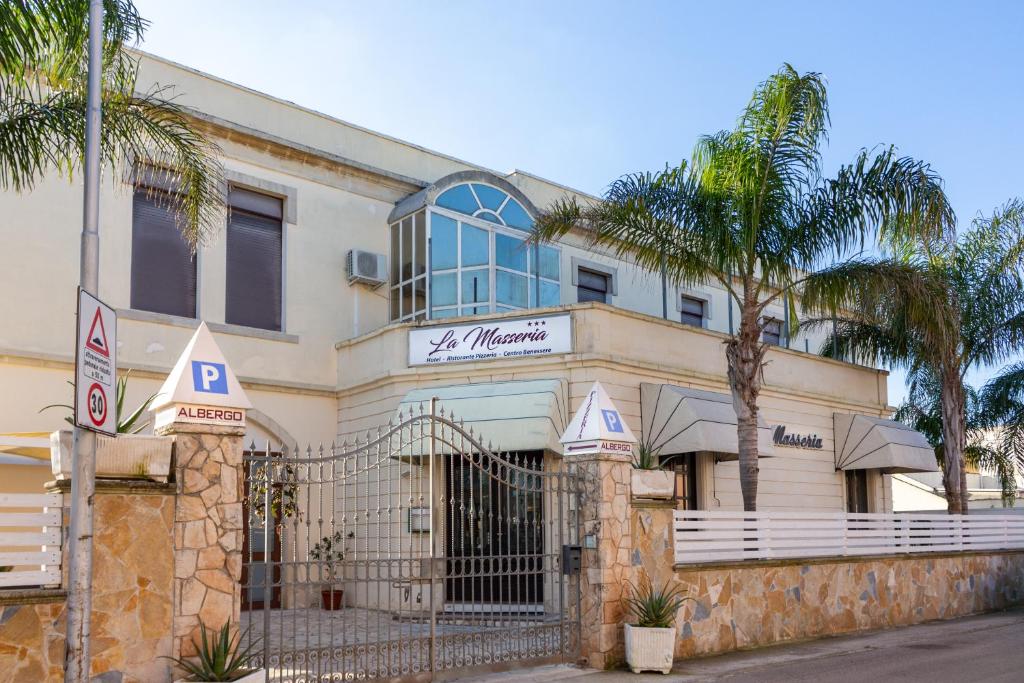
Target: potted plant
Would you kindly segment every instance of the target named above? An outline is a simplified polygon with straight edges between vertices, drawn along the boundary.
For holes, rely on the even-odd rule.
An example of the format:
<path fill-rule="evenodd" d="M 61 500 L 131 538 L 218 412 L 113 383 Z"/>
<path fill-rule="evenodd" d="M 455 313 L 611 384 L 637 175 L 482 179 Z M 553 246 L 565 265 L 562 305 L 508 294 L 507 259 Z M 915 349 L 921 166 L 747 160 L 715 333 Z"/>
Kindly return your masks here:
<path fill-rule="evenodd" d="M 670 588 L 668 582 L 659 590 L 655 590 L 649 580 L 645 578 L 638 588 L 631 585 L 631 594 L 626 600 L 627 609 L 635 623 L 625 625 L 625 646 L 627 663 L 634 673 L 653 670 L 668 674 L 672 668 L 676 633 L 675 624 L 676 614 L 684 602 L 693 598 L 684 597 L 681 587 Z"/>
<path fill-rule="evenodd" d="M 310 557 L 323 563 L 322 570 L 327 579 L 321 589 L 321 605 L 324 610 L 340 610 L 343 606 L 344 589 L 334 587 L 334 580 L 337 575 L 336 563 L 342 562 L 345 557 L 345 550 L 344 546 L 346 538 L 352 538 L 354 534 L 350 532 L 345 536 L 340 530 L 332 534 L 321 538 L 310 551 Z"/>
<path fill-rule="evenodd" d="M 187 678 L 179 679 L 178 683 L 187 681 L 209 683 L 231 682 L 240 683 L 256 683 L 266 678 L 266 671 L 262 669 L 252 669 L 248 667 L 248 662 L 259 640 L 252 641 L 243 649 L 239 648 L 244 636 L 241 632 L 231 637 L 231 625 L 229 621 L 211 638 L 205 623 L 200 623 L 201 643 L 192 640 L 197 652 L 193 659 L 168 657 L 187 673 Z"/>
<path fill-rule="evenodd" d="M 633 469 L 631 475 L 631 495 L 635 498 L 658 499 L 671 499 L 674 492 L 674 473 L 669 470 L 660 469 L 660 458 L 657 450 L 646 443 L 638 443 L 633 459 Z"/>
<path fill-rule="evenodd" d="M 145 478 L 166 482 L 169 476 L 173 441 L 172 437 L 144 435 L 138 433 L 147 426 L 139 421 L 157 394 L 152 395 L 128 415 L 124 416 L 124 405 L 129 372 L 116 381 L 115 412 L 117 428 L 117 436 L 96 435 L 96 476 L 110 478 Z M 61 430 L 51 434 L 51 468 L 56 479 L 70 479 L 72 470 L 72 444 L 73 434 L 71 430 Z M 54 404 L 43 408 L 61 407 L 73 410 L 72 406 L 64 404 Z M 66 421 L 74 425 L 73 417 L 65 417 Z"/>

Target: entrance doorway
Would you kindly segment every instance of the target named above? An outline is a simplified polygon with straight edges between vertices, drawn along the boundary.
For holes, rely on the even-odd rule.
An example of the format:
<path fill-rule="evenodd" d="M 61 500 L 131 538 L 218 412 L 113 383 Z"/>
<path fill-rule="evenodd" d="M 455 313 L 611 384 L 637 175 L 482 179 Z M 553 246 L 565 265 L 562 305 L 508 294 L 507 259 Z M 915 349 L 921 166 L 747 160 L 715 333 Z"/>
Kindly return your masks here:
<path fill-rule="evenodd" d="M 541 487 L 528 480 L 537 478 L 543 469 L 543 451 L 508 453 L 508 461 L 518 466 L 514 472 L 500 471 L 501 463 L 494 459 L 472 462 L 468 456 L 445 458 L 445 479 L 449 488 L 447 556 L 446 612 L 542 612 L 544 602 L 544 570 L 545 526 L 544 503 Z"/>

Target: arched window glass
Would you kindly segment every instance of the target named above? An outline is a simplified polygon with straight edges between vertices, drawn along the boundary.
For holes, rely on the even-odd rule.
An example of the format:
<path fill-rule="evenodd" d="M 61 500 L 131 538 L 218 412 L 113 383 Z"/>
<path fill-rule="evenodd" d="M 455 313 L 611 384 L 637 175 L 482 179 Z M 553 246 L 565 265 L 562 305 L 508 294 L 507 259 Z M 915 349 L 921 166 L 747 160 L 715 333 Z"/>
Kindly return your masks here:
<path fill-rule="evenodd" d="M 520 203 L 505 192 L 497 188 L 479 183 L 465 183 L 451 188 L 440 194 L 435 201 L 437 205 L 457 212 L 520 230 L 528 231 L 533 228 L 533 221 Z"/>
<path fill-rule="evenodd" d="M 504 190 L 479 182 L 466 182 L 449 188 L 438 195 L 433 205 L 415 214 L 426 219 L 427 247 L 423 249 L 418 239 L 419 219 L 404 218 L 392 227 L 392 320 L 438 319 L 447 317 L 496 313 L 559 305 L 561 301 L 560 276 L 560 250 L 552 246 L 527 244 L 524 233 L 533 229 L 533 220 L 522 204 Z M 427 273 L 422 275 L 421 264 L 425 265 Z M 424 299 L 424 287 L 429 293 Z"/>

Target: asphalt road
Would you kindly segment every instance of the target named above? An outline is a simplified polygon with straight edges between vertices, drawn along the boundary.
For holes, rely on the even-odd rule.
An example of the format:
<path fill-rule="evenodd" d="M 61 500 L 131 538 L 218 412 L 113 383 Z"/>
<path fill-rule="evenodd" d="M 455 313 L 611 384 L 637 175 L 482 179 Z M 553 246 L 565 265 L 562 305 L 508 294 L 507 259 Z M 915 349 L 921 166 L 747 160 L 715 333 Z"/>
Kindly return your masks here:
<path fill-rule="evenodd" d="M 1024 610 L 1014 610 L 947 621 L 774 647 L 678 662 L 675 670 L 669 675 L 587 671 L 569 667 L 544 667 L 488 677 L 488 683 L 547 683 L 560 680 L 576 683 L 704 683 L 714 681 L 729 683 L 892 683 L 896 682 L 963 683 L 978 681 L 997 683 L 1024 683 Z"/>

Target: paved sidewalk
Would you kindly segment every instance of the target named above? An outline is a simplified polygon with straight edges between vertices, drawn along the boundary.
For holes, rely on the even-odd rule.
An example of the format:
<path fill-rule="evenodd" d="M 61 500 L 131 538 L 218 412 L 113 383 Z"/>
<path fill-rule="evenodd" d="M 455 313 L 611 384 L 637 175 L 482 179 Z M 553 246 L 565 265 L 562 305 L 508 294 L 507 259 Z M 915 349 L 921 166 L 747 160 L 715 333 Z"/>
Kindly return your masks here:
<path fill-rule="evenodd" d="M 938 683 L 976 681 L 1007 683 L 1024 681 L 1024 610 L 1014 610 L 914 626 L 770 647 L 678 662 L 672 674 L 634 674 L 624 671 L 601 672 L 568 666 L 551 666 L 492 675 L 474 680 L 483 683 L 550 683 L 563 680 L 575 683 L 702 683 L 713 681 L 736 683 L 806 682 L 864 683 L 917 682 Z"/>

